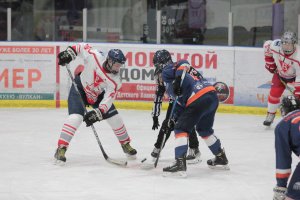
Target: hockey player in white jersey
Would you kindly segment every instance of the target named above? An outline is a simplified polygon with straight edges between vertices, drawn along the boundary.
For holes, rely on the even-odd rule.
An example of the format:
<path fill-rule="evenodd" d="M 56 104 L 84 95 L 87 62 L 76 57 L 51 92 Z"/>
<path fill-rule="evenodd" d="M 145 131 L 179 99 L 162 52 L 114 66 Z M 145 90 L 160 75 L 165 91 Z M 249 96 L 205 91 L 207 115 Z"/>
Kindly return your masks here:
<path fill-rule="evenodd" d="M 57 149 L 54 156 L 57 162 L 66 162 L 65 153 L 76 131 L 83 121 L 89 126 L 98 121 L 105 120 L 107 121 L 120 143 L 125 154 L 131 158 L 135 158 L 137 152 L 130 144 L 130 139 L 123 121 L 113 103 L 118 90 L 121 88 L 120 69 L 125 63 L 126 59 L 122 51 L 118 49 L 111 49 L 105 58 L 104 53 L 92 48 L 89 44 L 81 43 L 73 46 L 69 46 L 66 50 L 59 53 L 58 55 L 59 65 L 65 66 L 78 56 L 84 60 L 84 68 L 82 72 L 75 76 L 75 82 L 81 95 L 81 98 L 76 91 L 73 84 L 70 90 L 68 100 L 68 109 L 69 115 L 65 121 L 61 130 Z M 93 108 L 90 112 L 84 113 L 80 98 L 84 101 L 85 105 Z"/>
<path fill-rule="evenodd" d="M 263 123 L 265 126 L 269 126 L 273 123 L 275 116 L 277 110 L 280 104 L 280 98 L 287 86 L 295 82 L 296 76 L 300 66 L 300 56 L 299 47 L 296 43 L 297 39 L 295 32 L 287 31 L 282 35 L 281 39 L 277 39 L 273 41 L 269 40 L 264 43 L 265 67 L 269 72 L 273 74 L 271 88 L 268 98 L 268 110 L 266 118 Z"/>

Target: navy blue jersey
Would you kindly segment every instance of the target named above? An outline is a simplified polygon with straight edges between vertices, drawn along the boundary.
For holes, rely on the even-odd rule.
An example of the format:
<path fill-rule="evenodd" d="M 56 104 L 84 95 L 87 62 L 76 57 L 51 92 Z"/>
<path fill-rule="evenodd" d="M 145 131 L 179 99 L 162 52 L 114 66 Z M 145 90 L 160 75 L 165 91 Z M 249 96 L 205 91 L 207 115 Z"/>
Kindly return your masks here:
<path fill-rule="evenodd" d="M 180 62 L 170 64 L 165 67 L 162 72 L 162 80 L 163 80 L 166 87 L 166 91 L 171 98 L 175 99 L 175 95 L 173 91 L 173 87 L 172 82 L 174 81 L 175 77 L 182 76 L 183 70 L 186 70 L 188 73 L 186 73 L 185 77 L 183 77 L 181 88 L 182 88 L 182 92 L 181 96 L 178 97 L 178 104 L 183 107 L 187 107 L 189 105 L 204 94 L 210 91 L 215 91 L 215 89 L 206 79 L 201 76 L 200 77 L 193 74 L 194 73 L 189 73 L 190 69 L 190 64 L 185 60 L 178 61 Z"/>
<path fill-rule="evenodd" d="M 173 89 L 173 80 L 179 81 L 178 77 L 182 78 L 180 83 L 181 94 L 177 98 L 177 103 L 175 106 L 171 117 L 175 119 L 176 123 L 174 129 L 176 141 L 175 154 L 175 158 L 179 158 L 187 152 L 187 138 L 189 133 L 195 128 L 198 133 L 207 143 L 211 151 L 214 155 L 218 155 L 222 150 L 220 141 L 214 134 L 213 125 L 216 111 L 219 103 L 215 88 L 204 78 L 202 77 L 200 73 L 193 69 L 187 61 L 183 60 L 176 63 L 170 64 L 162 69 L 162 79 L 166 87 L 166 91 L 171 98 L 176 98 Z"/>
<path fill-rule="evenodd" d="M 289 178 L 292 170 L 291 171 L 292 157 L 292 153 L 299 157 L 300 155 L 300 129 L 299 131 L 300 123 L 300 110 L 296 110 L 291 112 L 282 119 L 278 124 L 275 129 L 275 138 L 276 160 L 276 175 L 277 185 L 281 187 L 286 187 Z M 300 181 L 300 174 L 297 174 L 294 172 L 292 180 L 298 180 L 296 181 L 291 181 L 289 185 L 288 192 L 287 196 L 294 197 L 298 197 L 295 199 L 300 199 L 300 187 L 293 191 L 294 184 L 299 184 L 295 182 Z"/>

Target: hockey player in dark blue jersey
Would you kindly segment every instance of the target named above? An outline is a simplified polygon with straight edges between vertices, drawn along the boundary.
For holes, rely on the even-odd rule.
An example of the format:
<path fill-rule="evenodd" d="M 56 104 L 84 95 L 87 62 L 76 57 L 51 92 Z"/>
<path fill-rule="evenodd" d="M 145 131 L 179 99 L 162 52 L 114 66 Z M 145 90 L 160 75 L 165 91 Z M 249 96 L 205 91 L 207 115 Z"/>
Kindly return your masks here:
<path fill-rule="evenodd" d="M 277 125 L 275 129 L 275 138 L 276 160 L 276 175 L 277 185 L 273 188 L 274 194 L 273 200 L 300 200 L 300 163 L 298 163 L 289 182 L 287 187 L 288 180 L 291 174 L 292 154 L 293 153 L 298 157 L 300 157 L 300 128 L 299 130 L 300 122 L 300 100 L 292 96 L 287 96 L 282 99 L 281 108 L 280 108 L 283 118 Z"/>
<path fill-rule="evenodd" d="M 169 96 L 169 104 L 166 116 L 163 122 L 158 135 L 157 140 L 154 146 L 153 152 L 151 154 L 152 157 L 157 158 L 160 148 L 164 147 L 165 143 L 168 139 L 170 135 L 171 131 L 173 131 L 173 127 L 168 128 L 167 124 L 169 119 L 174 100 L 173 98 Z M 158 116 L 160 115 L 161 106 L 162 104 L 162 100 L 166 90 L 162 80 L 161 81 L 161 76 L 156 76 L 156 72 L 155 74 L 157 87 L 154 100 L 154 105 L 152 110 L 153 124 L 152 129 L 154 130 L 158 128 L 159 126 Z M 200 155 L 201 155 L 199 148 L 199 144 L 196 132 L 194 128 L 189 135 L 189 152 L 186 158 L 188 164 L 193 164 L 197 163 L 201 161 Z M 154 66 L 166 65 L 169 64 L 177 66 L 177 62 L 172 62 L 171 54 L 165 49 L 156 51 L 153 58 L 153 62 Z"/>
<path fill-rule="evenodd" d="M 218 98 L 214 87 L 201 76 L 197 76 L 191 69 L 193 69 L 187 61 L 183 60 L 178 62 L 176 66 L 171 64 L 156 66 L 156 72 L 161 78 L 166 88 L 168 95 L 175 100 L 174 112 L 172 114 L 171 119 L 175 119 L 176 123 L 174 129 L 176 141 L 175 156 L 176 161 L 173 165 L 163 169 L 164 175 L 173 174 L 185 177 L 186 175 L 186 155 L 188 147 L 187 142 L 188 136 L 195 126 L 197 132 L 204 140 L 215 157 L 207 161 L 208 166 L 212 168 L 216 168 L 229 169 L 228 162 L 224 149 L 221 147 L 221 143 L 214 133 L 213 127 L 215 114 L 219 104 Z"/>

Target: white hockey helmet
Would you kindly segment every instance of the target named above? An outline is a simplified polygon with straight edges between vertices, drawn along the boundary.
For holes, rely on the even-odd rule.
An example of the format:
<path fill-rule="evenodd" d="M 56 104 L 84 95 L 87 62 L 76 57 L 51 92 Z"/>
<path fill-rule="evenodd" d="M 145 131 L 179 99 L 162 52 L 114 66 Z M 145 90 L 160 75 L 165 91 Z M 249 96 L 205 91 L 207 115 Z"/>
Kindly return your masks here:
<path fill-rule="evenodd" d="M 281 39 L 282 49 L 285 54 L 289 54 L 293 53 L 295 49 L 295 45 L 297 41 L 297 38 L 296 33 L 295 33 L 291 31 L 287 31 L 282 35 Z"/>

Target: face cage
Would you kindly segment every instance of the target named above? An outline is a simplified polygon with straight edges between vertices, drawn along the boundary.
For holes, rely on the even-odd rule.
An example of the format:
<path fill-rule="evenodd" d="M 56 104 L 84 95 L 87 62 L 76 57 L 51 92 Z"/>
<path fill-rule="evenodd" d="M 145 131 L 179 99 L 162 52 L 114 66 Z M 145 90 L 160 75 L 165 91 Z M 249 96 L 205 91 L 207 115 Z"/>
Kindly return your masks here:
<path fill-rule="evenodd" d="M 108 61 L 107 62 L 107 66 L 109 67 L 107 67 L 110 72 L 114 74 L 116 74 L 120 72 L 118 71 L 113 70 L 113 67 L 115 63 L 117 63 L 121 64 L 120 69 L 123 67 L 124 67 L 125 64 L 119 63 L 121 62 L 113 61 L 110 57 Z M 110 66 L 109 61 L 110 60 L 112 64 Z"/>
<path fill-rule="evenodd" d="M 156 68 L 154 73 L 154 77 L 155 76 L 159 74 L 162 73 L 163 67 L 164 65 L 160 63 L 156 63 L 158 64 L 154 64 L 155 68 Z"/>
<path fill-rule="evenodd" d="M 295 48 L 295 44 L 288 42 L 282 42 L 282 49 L 285 54 L 290 54 L 294 52 Z M 290 49 L 286 49 L 283 47 L 287 45 L 290 45 L 291 48 Z"/>
<path fill-rule="evenodd" d="M 280 106 L 279 110 L 280 108 L 280 113 L 283 118 L 286 114 L 287 114 L 286 109 L 283 108 L 283 106 Z"/>

